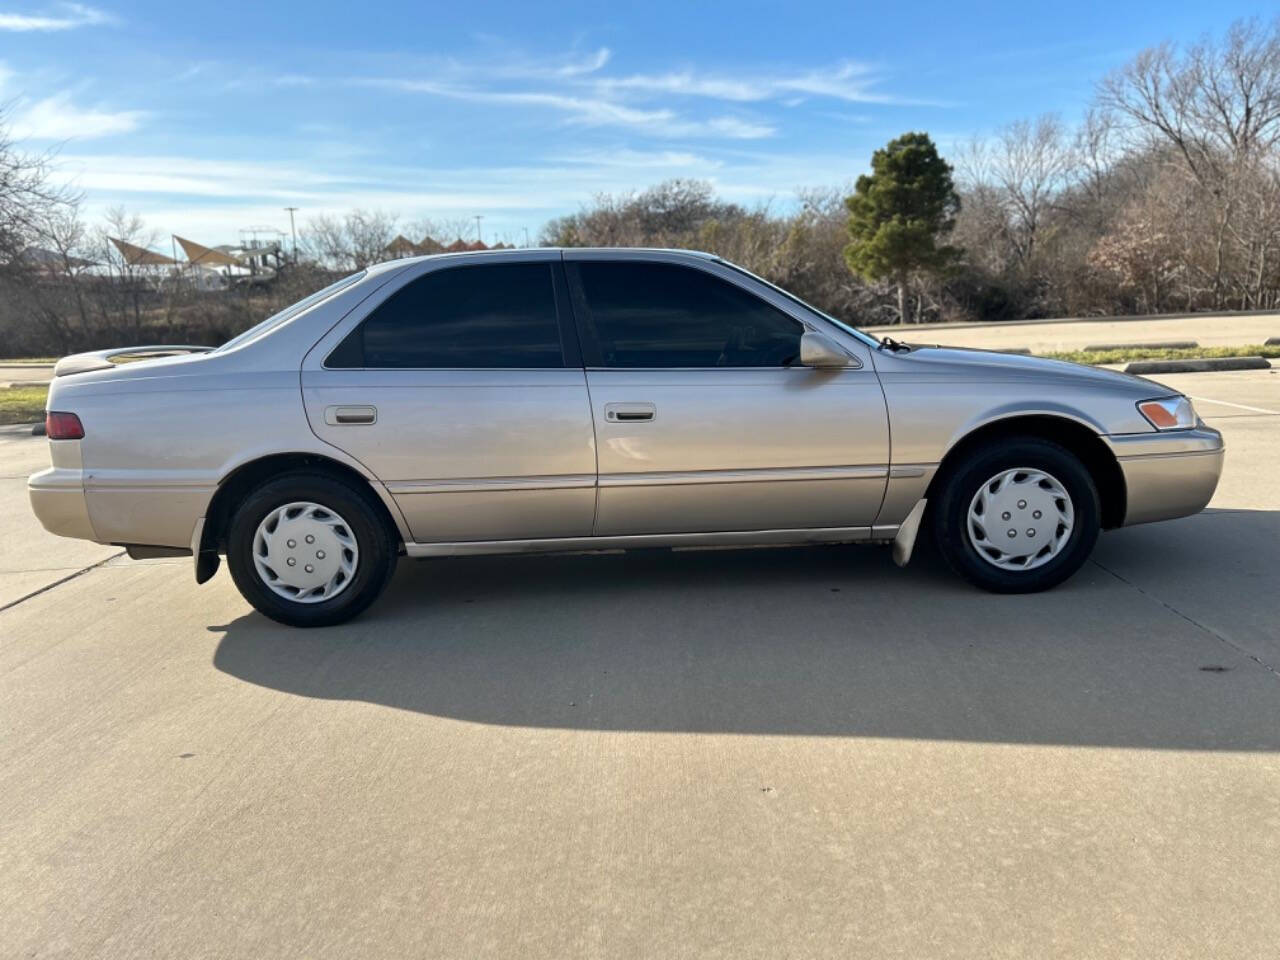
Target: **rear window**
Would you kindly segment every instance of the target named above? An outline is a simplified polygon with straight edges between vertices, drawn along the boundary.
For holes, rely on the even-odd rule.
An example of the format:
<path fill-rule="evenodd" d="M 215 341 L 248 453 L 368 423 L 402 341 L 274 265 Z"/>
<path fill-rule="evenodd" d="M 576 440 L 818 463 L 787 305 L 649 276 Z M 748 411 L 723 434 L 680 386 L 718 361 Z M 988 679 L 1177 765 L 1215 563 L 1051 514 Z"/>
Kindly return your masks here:
<path fill-rule="evenodd" d="M 328 368 L 548 368 L 564 366 L 555 301 L 551 265 L 546 262 L 463 266 L 433 271 L 407 284 L 378 306 L 326 359 Z"/>
<path fill-rule="evenodd" d="M 287 307 L 219 346 L 215 352 L 229 350 L 265 334 L 271 330 L 355 283 L 367 275 L 364 270 L 344 278 Z"/>

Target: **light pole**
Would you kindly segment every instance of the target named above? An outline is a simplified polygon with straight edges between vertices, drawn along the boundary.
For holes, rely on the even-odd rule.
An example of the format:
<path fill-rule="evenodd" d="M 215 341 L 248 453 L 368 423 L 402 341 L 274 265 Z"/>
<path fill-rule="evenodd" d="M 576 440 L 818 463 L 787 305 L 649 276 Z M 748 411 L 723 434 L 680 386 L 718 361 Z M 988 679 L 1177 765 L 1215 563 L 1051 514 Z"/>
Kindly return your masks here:
<path fill-rule="evenodd" d="M 297 240 L 294 214 L 299 208 L 293 206 L 289 206 L 283 209 L 289 212 L 290 218 L 293 249 L 293 259 L 296 265 L 297 259 Z"/>
<path fill-rule="evenodd" d="M 523 227 L 525 243 L 525 247 L 527 248 L 530 246 L 529 231 L 527 226 Z"/>
<path fill-rule="evenodd" d="M 482 215 L 475 215 L 474 219 L 476 220 L 477 226 L 477 241 L 482 244 L 481 220 L 485 217 Z"/>

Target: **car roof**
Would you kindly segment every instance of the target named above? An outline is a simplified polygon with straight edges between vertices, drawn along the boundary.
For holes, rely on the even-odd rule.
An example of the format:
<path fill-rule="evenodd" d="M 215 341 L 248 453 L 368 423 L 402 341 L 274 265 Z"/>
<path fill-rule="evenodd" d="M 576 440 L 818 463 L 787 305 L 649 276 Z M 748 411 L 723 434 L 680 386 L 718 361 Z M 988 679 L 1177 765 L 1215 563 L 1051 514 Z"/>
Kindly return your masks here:
<path fill-rule="evenodd" d="M 418 263 L 448 260 L 517 259 L 522 254 L 555 252 L 562 253 L 566 252 L 619 255 L 624 257 L 631 254 L 660 254 L 711 261 L 720 259 L 718 255 L 704 251 L 672 248 L 630 247 L 540 247 L 509 248 L 478 251 L 464 251 L 441 253 L 383 261 L 369 267 L 370 272 L 380 272 L 386 269 Z"/>

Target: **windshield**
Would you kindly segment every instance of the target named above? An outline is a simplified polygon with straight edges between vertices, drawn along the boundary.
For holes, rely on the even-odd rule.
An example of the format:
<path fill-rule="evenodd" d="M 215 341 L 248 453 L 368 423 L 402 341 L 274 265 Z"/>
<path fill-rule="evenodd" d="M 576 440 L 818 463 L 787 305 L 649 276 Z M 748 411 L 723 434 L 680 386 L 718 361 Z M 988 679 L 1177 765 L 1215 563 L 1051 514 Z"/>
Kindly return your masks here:
<path fill-rule="evenodd" d="M 816 314 L 873 347 L 878 346 L 878 341 L 873 337 L 815 307 L 784 289 L 742 267 L 728 261 L 717 258 L 720 263 L 757 281 L 791 301 L 811 312 Z"/>
<path fill-rule="evenodd" d="M 214 352 L 226 351 L 258 337 L 356 282 L 365 276 L 366 271 L 360 271 L 336 282 L 283 309 L 217 347 Z"/>

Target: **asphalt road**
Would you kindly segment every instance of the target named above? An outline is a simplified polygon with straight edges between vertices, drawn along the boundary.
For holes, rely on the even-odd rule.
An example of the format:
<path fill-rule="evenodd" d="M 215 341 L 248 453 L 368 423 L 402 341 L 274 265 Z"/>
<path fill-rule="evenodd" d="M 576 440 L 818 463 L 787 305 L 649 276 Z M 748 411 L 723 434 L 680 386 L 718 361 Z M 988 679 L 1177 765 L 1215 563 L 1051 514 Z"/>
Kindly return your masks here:
<path fill-rule="evenodd" d="M 928 551 L 903 572 L 872 547 L 404 562 L 388 595 L 363 619 L 325 632 L 288 631 L 249 611 L 224 573 L 198 589 L 188 562 L 111 560 L 51 587 L 102 556 L 33 532 L 19 480 L 0 484 L 0 557 L 8 606 L 0 614 L 0 952 L 2 957 L 1030 957 L 1261 957 L 1280 944 L 1280 470 L 1280 373 L 1262 372 L 1161 378 L 1200 399 L 1201 414 L 1228 435 L 1228 472 L 1211 508 L 1196 518 L 1105 534 L 1093 562 L 1061 589 L 1031 597 L 989 597 L 954 580 Z M 42 440 L 0 436 L 0 472 L 9 478 L 43 459 Z"/>

